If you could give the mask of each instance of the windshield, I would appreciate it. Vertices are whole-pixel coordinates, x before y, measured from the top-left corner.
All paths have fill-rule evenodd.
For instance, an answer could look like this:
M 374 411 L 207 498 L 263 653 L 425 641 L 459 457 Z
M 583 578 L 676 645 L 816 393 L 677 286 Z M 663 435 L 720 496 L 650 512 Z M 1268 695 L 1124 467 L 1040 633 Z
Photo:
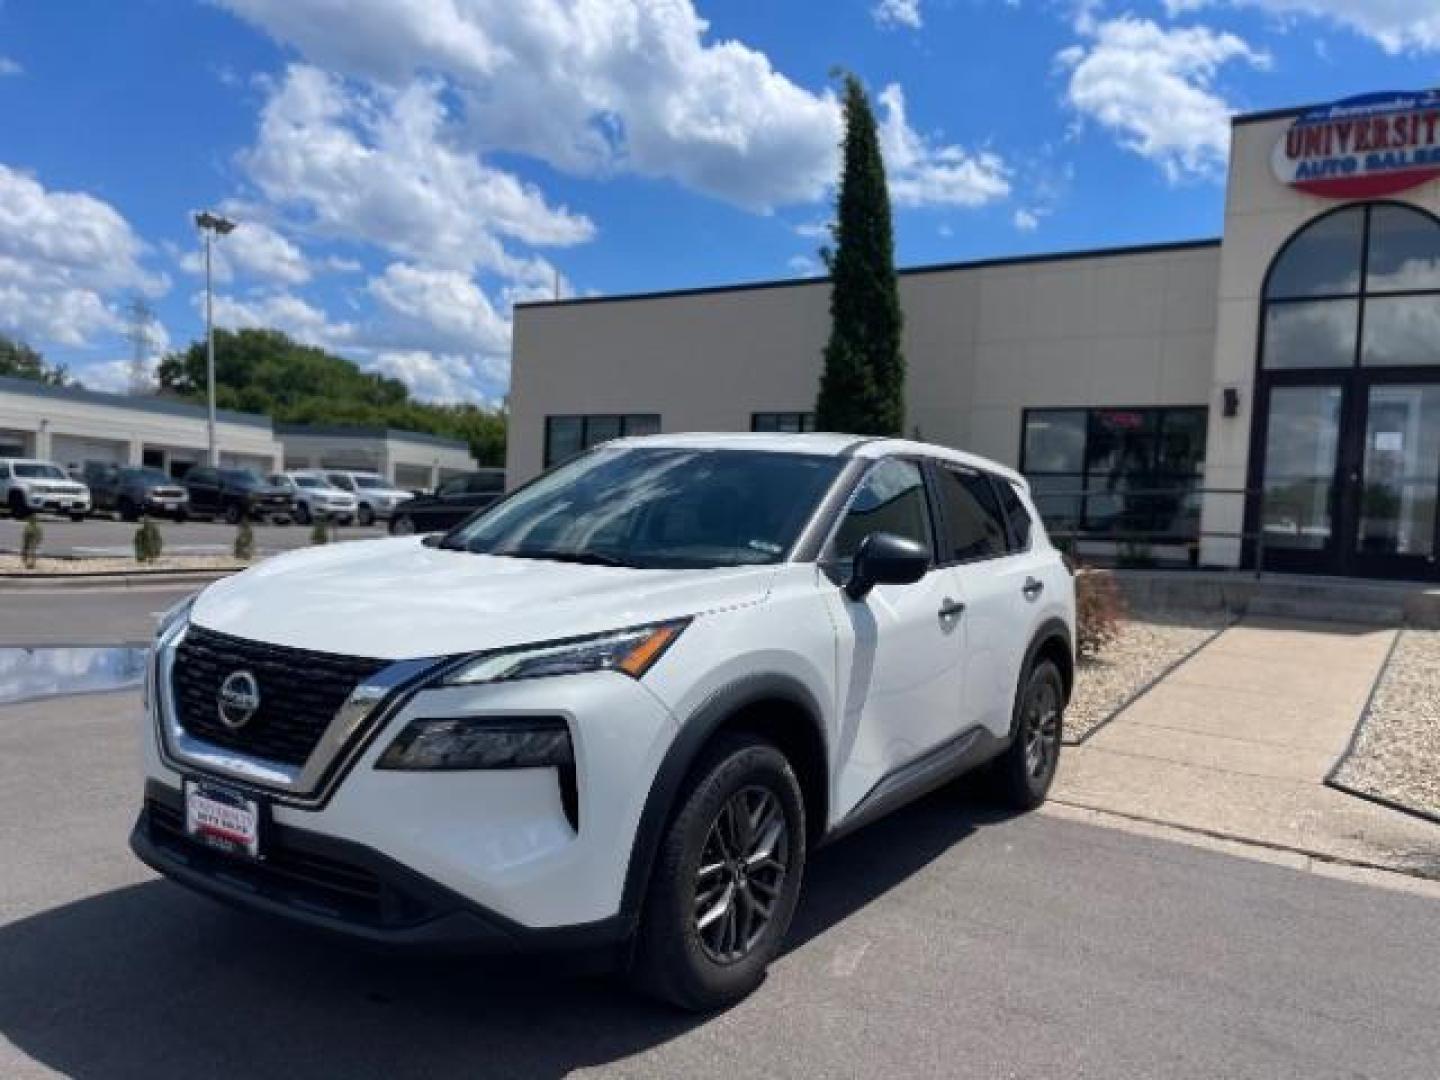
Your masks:
M 157 468 L 128 468 L 121 471 L 120 475 L 123 479 L 131 481 L 141 481 L 151 484 L 171 484 L 175 483 L 167 474 Z
M 228 469 L 220 471 L 220 475 L 223 480 L 232 484 L 256 486 L 261 485 L 263 482 L 260 476 L 252 471 L 245 469 Z
M 316 477 L 308 476 L 294 476 L 293 481 L 297 486 L 305 488 L 330 488 L 329 484 Z
M 67 475 L 57 466 L 48 464 L 30 463 L 17 463 L 12 466 L 15 477 L 42 479 L 67 480 Z
M 844 466 L 843 458 L 745 450 L 642 447 L 602 449 L 571 462 L 516 493 L 447 537 L 444 546 L 478 553 L 653 568 L 704 568 L 774 563 L 785 556 L 828 487 Z
M 355 482 L 360 488 L 369 489 L 386 489 L 390 487 L 389 483 L 383 479 L 377 476 L 361 476 L 354 477 Z

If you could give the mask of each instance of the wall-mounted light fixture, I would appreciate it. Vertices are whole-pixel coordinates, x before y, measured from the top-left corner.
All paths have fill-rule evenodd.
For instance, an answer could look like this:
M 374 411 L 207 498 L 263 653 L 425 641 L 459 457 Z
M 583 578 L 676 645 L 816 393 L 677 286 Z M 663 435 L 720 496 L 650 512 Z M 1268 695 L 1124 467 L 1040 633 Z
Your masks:
M 1239 415 L 1240 407 L 1240 394 L 1238 389 L 1234 387 L 1226 387 L 1223 391 L 1223 417 L 1228 418 L 1234 418 Z

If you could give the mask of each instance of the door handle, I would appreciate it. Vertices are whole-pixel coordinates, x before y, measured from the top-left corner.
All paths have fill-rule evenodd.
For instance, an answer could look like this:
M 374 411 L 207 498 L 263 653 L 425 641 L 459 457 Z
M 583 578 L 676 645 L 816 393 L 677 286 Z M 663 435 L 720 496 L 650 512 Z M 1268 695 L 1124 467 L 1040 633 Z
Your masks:
M 939 609 L 938 615 L 942 624 L 957 618 L 965 611 L 965 604 L 946 597 Z
M 1022 587 L 1022 593 L 1027 600 L 1035 600 L 1044 591 L 1044 583 L 1033 577 L 1028 577 Z

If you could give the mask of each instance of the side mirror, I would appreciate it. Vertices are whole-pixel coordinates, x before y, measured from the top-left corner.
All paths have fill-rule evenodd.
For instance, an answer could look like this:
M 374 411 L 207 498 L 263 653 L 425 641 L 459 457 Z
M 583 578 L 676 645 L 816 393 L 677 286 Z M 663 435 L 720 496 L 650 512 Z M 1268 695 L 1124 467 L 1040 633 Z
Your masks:
M 878 532 L 867 535 L 862 541 L 854 557 L 852 574 L 844 590 L 852 600 L 860 600 L 879 584 L 910 584 L 921 580 L 929 570 L 932 553 L 921 544 L 891 533 Z

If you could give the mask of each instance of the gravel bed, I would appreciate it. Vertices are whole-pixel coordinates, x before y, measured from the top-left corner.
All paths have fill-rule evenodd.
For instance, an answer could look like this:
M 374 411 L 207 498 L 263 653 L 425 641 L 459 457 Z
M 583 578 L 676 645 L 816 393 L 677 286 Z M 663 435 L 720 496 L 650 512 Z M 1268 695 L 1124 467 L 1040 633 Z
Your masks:
M 25 568 L 21 556 L 0 554 L 0 573 L 9 576 L 22 576 L 32 573 L 38 575 L 67 575 L 122 572 L 135 573 L 172 570 L 239 570 L 251 565 L 228 556 L 163 556 L 155 562 L 142 565 L 132 558 L 101 556 L 60 558 L 39 556 L 33 570 Z
M 1359 734 L 1351 750 L 1332 777 L 1333 782 L 1349 790 L 1384 799 L 1412 810 L 1440 818 L 1440 631 L 1403 630 L 1387 666 L 1381 676 Z
M 1133 612 L 1125 622 L 1119 636 L 1098 658 L 1080 660 L 1075 689 L 1065 715 L 1065 742 L 1073 744 L 1084 740 L 1170 669 L 1221 632 L 1231 621 L 1224 613 L 1177 613 L 1149 614 Z

